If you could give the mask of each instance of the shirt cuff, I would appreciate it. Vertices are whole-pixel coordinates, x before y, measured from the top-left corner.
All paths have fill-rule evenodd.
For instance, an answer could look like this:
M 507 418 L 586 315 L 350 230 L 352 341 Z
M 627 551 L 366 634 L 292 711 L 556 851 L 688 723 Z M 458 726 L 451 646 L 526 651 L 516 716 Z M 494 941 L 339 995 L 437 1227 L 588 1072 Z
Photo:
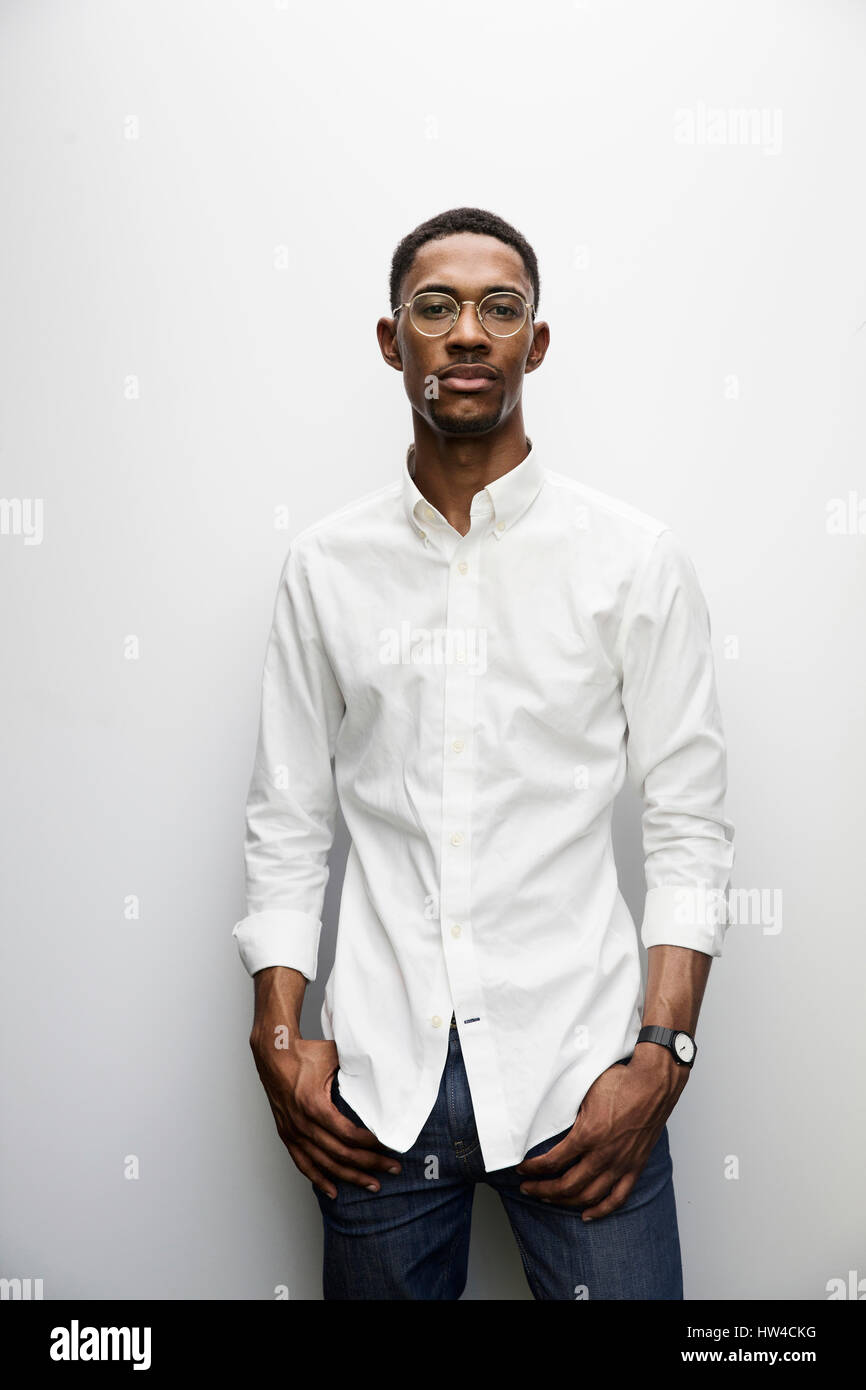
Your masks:
M 285 966 L 298 970 L 311 982 L 315 979 L 316 973 L 321 921 L 313 916 L 296 910 L 286 909 L 270 909 L 249 915 L 234 925 L 232 935 L 236 941 L 242 962 L 250 975 L 271 966 Z
M 641 939 L 645 947 L 667 944 L 693 949 L 711 956 L 721 956 L 727 924 L 727 905 L 726 890 L 704 884 L 683 886 L 658 886 L 647 890 L 641 934 Z

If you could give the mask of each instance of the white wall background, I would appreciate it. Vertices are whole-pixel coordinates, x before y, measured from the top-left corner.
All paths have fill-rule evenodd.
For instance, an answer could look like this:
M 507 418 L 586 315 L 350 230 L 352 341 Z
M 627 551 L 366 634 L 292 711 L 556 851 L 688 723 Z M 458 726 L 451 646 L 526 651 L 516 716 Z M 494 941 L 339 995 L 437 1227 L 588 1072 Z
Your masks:
M 866 1270 L 862 1177 L 864 721 L 864 534 L 827 532 L 829 499 L 864 499 L 866 6 L 847 0 L 626 0 L 327 3 L 264 0 L 6 1 L 0 11 L 2 384 L 0 496 L 44 502 L 42 543 L 30 545 L 12 520 L 0 536 L 3 684 L 2 1173 L 0 1275 L 43 1278 L 45 1296 L 269 1299 L 280 1283 L 297 1299 L 321 1298 L 318 1204 L 280 1143 L 247 1046 L 253 993 L 229 932 L 242 912 L 243 805 L 252 764 L 262 661 L 279 571 L 291 535 L 336 506 L 397 476 L 410 435 L 408 402 L 374 342 L 393 246 L 419 221 L 452 205 L 486 206 L 516 224 L 537 248 L 552 348 L 525 391 L 526 426 L 551 465 L 667 520 L 690 547 L 710 606 L 729 756 L 737 886 L 783 892 L 783 928 L 731 927 L 701 1014 L 698 1067 L 670 1123 L 688 1297 L 826 1299 L 827 1280 Z M 478 1190 L 467 1299 L 528 1298 L 515 1245 L 494 1193 Z M 332 953 L 345 833 L 337 846 L 318 978 L 306 996 L 304 1027 L 313 1037 Z M 624 891 L 639 918 L 642 881 L 636 802 L 617 815 Z M 720 145 L 712 110 L 763 112 L 752 137 Z M 501 96 L 502 63 L 516 68 L 513 92 Z M 126 895 L 139 895 L 140 920 L 124 919 Z M 124 1179 L 125 1155 L 138 1156 L 140 1179 Z M 140 639 L 140 660 L 124 659 L 129 634 Z

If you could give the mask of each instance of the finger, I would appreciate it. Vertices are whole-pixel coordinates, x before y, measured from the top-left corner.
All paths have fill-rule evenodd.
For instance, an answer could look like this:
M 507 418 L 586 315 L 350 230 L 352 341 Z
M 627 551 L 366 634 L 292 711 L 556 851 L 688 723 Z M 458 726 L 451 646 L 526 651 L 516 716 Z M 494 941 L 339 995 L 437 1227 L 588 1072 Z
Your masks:
M 321 1143 L 336 1139 L 343 1142 L 352 1152 L 351 1156 L 361 1161 L 357 1149 L 368 1150 L 373 1155 L 381 1158 L 382 1162 L 377 1164 L 371 1159 L 371 1164 L 393 1171 L 400 1171 L 401 1163 L 372 1130 L 344 1115 L 333 1103 L 329 1103 L 325 1113 L 308 1114 L 309 1120 L 317 1141 Z M 369 1159 L 365 1154 L 363 1161 L 365 1167 Z
M 373 1134 L 368 1130 L 361 1130 L 349 1122 L 351 1129 L 344 1142 L 335 1136 L 333 1132 L 321 1124 L 313 1122 L 306 1127 L 305 1136 L 334 1158 L 354 1165 L 365 1170 L 397 1173 L 401 1172 L 401 1165 L 394 1155 L 383 1151 L 377 1137 L 372 1135 L 376 1148 L 371 1148 L 366 1144 L 355 1144 L 355 1136 L 359 1134 Z
M 581 1203 L 579 1199 L 570 1196 L 566 1189 L 553 1187 L 550 1191 L 550 1195 L 543 1195 L 533 1192 L 525 1194 L 547 1205 L 553 1205 L 565 1207 L 580 1207 Z
M 637 1179 L 637 1175 L 631 1174 L 626 1174 L 617 1182 L 608 1194 L 594 1205 L 586 1208 L 581 1214 L 581 1219 L 586 1222 L 597 1220 L 610 1214 L 623 1205 L 633 1188 Z
M 591 1181 L 577 1181 L 569 1188 L 569 1193 L 581 1206 L 590 1207 L 606 1198 L 620 1180 L 622 1175 L 618 1170 L 608 1169 Z
M 337 1195 L 337 1191 L 322 1172 L 312 1163 L 302 1149 L 294 1143 L 286 1143 L 287 1148 L 298 1170 L 330 1198 L 334 1199 Z
M 373 1174 L 362 1170 L 348 1162 L 337 1161 L 326 1151 L 308 1139 L 304 1141 L 304 1149 L 314 1163 L 330 1177 L 339 1179 L 374 1192 L 380 1191 L 380 1184 Z
M 558 1171 L 567 1165 L 575 1163 L 583 1156 L 574 1143 L 571 1132 L 557 1144 L 545 1153 L 523 1161 L 515 1167 L 515 1171 L 522 1176 L 526 1172 L 534 1177 Z
M 584 1170 L 583 1164 L 573 1166 L 558 1178 L 521 1182 L 520 1191 L 541 1200 L 572 1201 L 581 1204 L 584 1200 L 583 1192 L 592 1185 L 598 1183 L 604 1171 L 597 1168 Z M 600 1191 L 602 1195 L 608 1191 L 613 1179 L 612 1174 L 606 1186 L 602 1185 Z
M 382 1145 L 377 1135 L 367 1127 L 352 1120 L 332 1105 L 325 1113 L 310 1114 L 308 1117 L 314 1126 L 320 1129 L 325 1133 L 335 1135 L 346 1140 L 353 1147 L 382 1150 Z
M 357 1124 L 331 1103 L 324 1111 L 320 1110 L 305 1112 L 305 1118 L 310 1126 L 320 1129 L 323 1133 L 335 1135 L 349 1142 L 350 1146 L 358 1146 L 368 1149 L 377 1149 L 381 1152 L 383 1146 L 374 1132 L 365 1126 Z

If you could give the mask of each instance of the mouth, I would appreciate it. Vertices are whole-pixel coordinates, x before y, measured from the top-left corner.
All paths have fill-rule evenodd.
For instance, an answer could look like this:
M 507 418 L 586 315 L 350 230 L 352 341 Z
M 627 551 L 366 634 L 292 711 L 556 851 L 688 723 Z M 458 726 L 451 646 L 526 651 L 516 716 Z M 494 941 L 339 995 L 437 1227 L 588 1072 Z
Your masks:
M 493 386 L 497 379 L 496 373 L 489 367 L 481 365 L 456 364 L 444 370 L 439 376 L 439 381 L 446 389 L 461 392 L 473 392 L 489 390 Z

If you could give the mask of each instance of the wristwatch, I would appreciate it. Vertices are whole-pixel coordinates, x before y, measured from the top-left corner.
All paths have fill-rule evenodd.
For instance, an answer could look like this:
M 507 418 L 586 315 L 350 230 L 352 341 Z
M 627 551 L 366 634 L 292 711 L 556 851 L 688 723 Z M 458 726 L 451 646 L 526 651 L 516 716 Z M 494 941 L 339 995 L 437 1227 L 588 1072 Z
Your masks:
M 645 1025 L 638 1034 L 637 1043 L 652 1042 L 668 1048 L 679 1065 L 691 1068 L 696 1056 L 697 1048 L 694 1038 L 688 1033 L 682 1030 L 671 1029 L 656 1025 Z

